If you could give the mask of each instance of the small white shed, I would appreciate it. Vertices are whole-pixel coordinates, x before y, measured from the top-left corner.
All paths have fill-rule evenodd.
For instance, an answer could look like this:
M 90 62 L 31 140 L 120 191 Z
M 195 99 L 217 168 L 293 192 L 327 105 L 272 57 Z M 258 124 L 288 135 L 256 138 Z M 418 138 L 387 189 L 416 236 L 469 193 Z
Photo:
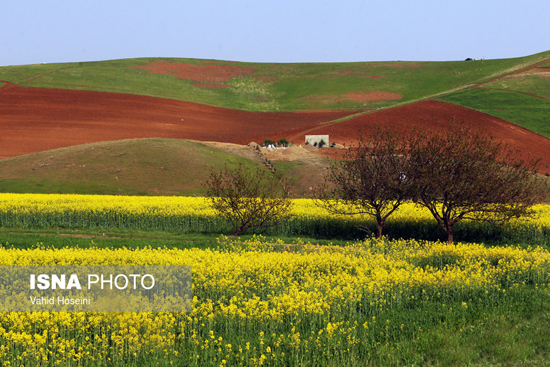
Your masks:
M 329 140 L 329 135 L 305 135 L 305 144 L 309 144 L 315 146 L 323 145 L 328 147 L 330 143 Z M 323 142 L 323 144 L 320 143 Z

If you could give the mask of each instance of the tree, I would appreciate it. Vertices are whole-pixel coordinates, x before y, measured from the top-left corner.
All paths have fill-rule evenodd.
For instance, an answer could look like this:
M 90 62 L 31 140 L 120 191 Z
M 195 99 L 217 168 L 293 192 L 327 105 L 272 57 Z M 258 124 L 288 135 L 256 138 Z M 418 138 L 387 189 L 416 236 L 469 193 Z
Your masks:
M 440 134 L 427 135 L 417 134 L 412 136 L 409 144 L 410 164 L 409 169 L 415 174 L 414 187 L 414 202 L 427 208 L 447 235 L 447 243 L 453 243 L 453 228 L 456 223 L 464 219 L 502 223 L 512 218 L 530 214 L 529 208 L 543 197 L 546 186 L 545 180 L 540 179 L 533 173 L 538 165 L 538 161 L 527 162 L 522 159 L 519 151 L 514 150 L 481 131 L 474 131 L 471 126 L 460 123 L 451 123 L 450 128 Z
M 290 144 L 289 143 L 288 139 L 284 138 L 281 138 L 278 142 L 278 144 L 284 147 L 286 147 Z
M 250 228 L 259 227 L 265 228 L 275 226 L 289 214 L 292 204 L 288 197 L 289 187 L 288 180 L 261 169 L 252 170 L 241 164 L 235 169 L 225 169 L 219 172 L 211 171 L 210 176 L 205 185 L 210 202 L 218 214 L 233 224 L 235 229 L 234 237 Z
M 333 163 L 330 167 L 327 175 L 325 184 L 316 189 L 316 202 L 332 213 L 348 215 L 365 214 L 375 218 L 377 225 L 376 237 L 381 237 L 388 218 L 411 194 L 411 188 L 414 181 L 414 176 L 410 171 L 408 158 L 402 154 L 406 147 L 406 142 L 395 130 L 379 127 L 372 133 L 365 137 L 360 135 L 358 147 L 352 147 L 344 154 L 343 161 Z M 327 187 L 332 187 L 331 191 Z

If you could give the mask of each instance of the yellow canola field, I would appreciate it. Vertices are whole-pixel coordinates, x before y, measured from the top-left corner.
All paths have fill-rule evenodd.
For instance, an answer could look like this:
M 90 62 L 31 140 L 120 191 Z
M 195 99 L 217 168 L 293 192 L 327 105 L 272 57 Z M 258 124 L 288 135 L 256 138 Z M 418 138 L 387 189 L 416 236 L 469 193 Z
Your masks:
M 113 211 L 121 213 L 147 214 L 154 213 L 162 213 L 168 215 L 183 215 L 194 214 L 215 215 L 214 211 L 210 209 L 205 198 L 198 197 L 126 196 L 98 195 L 41 194 L 0 194 L 0 212 L 27 212 L 48 213 L 83 212 L 109 213 Z
M 404 337 L 413 340 L 422 338 L 434 315 L 460 332 L 478 313 L 495 308 L 512 309 L 547 303 L 550 283 L 550 254 L 541 248 L 525 250 L 509 247 L 486 247 L 475 244 L 448 245 L 439 242 L 371 240 L 343 248 L 277 244 L 273 247 L 255 238 L 243 244 L 222 239 L 219 250 L 131 249 L 60 249 L 38 248 L 23 250 L 0 248 L 0 265 L 68 264 L 130 264 L 191 265 L 193 270 L 193 313 L 0 313 L 0 365 L 135 365 L 230 365 L 297 365 L 306 360 L 311 365 L 330 365 L 368 360 L 380 348 L 388 348 L 385 355 L 393 355 L 392 345 Z M 177 197 L 134 197 L 78 195 L 0 194 L 0 222 L 15 219 L 28 227 L 58 225 L 67 226 L 128 224 L 138 228 L 179 229 L 182 222 L 193 230 L 219 231 L 220 221 L 203 198 Z M 296 199 L 291 219 L 298 227 L 318 222 L 323 229 L 331 221 L 340 220 L 306 199 Z M 550 228 L 550 205 L 538 205 L 535 218 L 513 220 L 508 228 L 540 230 Z M 391 217 L 391 223 L 433 223 L 429 212 L 407 203 Z
M 25 213 L 25 212 L 48 213 L 81 212 L 108 213 L 115 211 L 121 213 L 144 214 L 161 213 L 167 215 L 206 215 L 215 216 L 216 214 L 210 207 L 207 198 L 201 197 L 132 196 L 94 195 L 46 194 L 10 194 L 0 193 L 0 212 Z M 312 199 L 292 199 L 293 207 L 292 214 L 302 216 L 314 216 L 319 217 L 334 216 L 324 209 L 316 205 Z M 418 207 L 411 203 L 406 203 L 391 217 L 395 220 L 416 218 L 422 220 L 432 218 L 427 210 Z M 533 207 L 536 214 L 534 218 L 521 219 L 517 222 L 535 222 L 550 226 L 550 205 L 537 205 Z
M 152 228 L 172 226 L 176 229 L 181 226 L 181 222 L 191 222 L 191 228 L 199 230 L 216 230 L 222 222 L 208 204 L 208 199 L 200 197 L 160 197 L 89 195 L 33 194 L 0 194 L 0 220 L 6 220 L 9 225 L 11 218 L 18 217 L 22 224 L 31 226 L 50 225 L 54 221 L 62 225 L 91 225 L 110 226 L 123 225 L 126 221 L 137 227 Z M 364 220 L 365 217 L 340 217 L 329 213 L 324 209 L 318 206 L 310 199 L 294 199 L 290 222 L 301 222 L 297 226 L 316 221 L 345 221 Z M 405 203 L 389 219 L 389 223 L 410 223 L 433 222 L 431 215 L 427 210 L 416 206 L 412 203 Z M 513 219 L 510 225 L 537 228 L 550 228 L 550 205 L 538 205 L 533 207 L 536 216 L 529 218 Z
M 0 360 L 6 365 L 111 365 L 154 365 L 158 362 L 201 366 L 208 365 L 296 365 L 305 360 L 312 365 L 327 365 L 340 361 L 366 360 L 373 349 L 396 342 L 404 332 L 413 339 L 421 334 L 434 313 L 451 324 L 467 318 L 469 313 L 494 307 L 511 307 L 528 302 L 537 294 L 550 295 L 550 253 L 542 249 L 523 249 L 504 247 L 487 248 L 474 244 L 450 245 L 438 242 L 371 240 L 347 247 L 302 245 L 267 244 L 258 237 L 244 243 L 232 242 L 223 237 L 218 250 L 136 249 L 56 249 L 40 248 L 23 250 L 0 248 L 0 265 L 140 264 L 191 265 L 193 272 L 193 311 L 189 313 L 0 313 Z M 411 317 L 412 309 L 423 310 Z

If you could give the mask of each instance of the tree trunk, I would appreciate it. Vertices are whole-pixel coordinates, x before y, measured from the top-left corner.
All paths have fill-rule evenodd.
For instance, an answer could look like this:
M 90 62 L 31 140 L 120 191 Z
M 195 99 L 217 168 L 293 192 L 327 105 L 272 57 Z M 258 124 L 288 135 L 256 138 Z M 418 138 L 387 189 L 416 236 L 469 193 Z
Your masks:
M 237 237 L 242 231 L 243 233 L 244 227 L 245 226 L 240 226 L 242 227 L 238 227 L 233 235 L 229 236 L 232 237 Z
M 448 244 L 452 244 L 454 240 L 453 234 L 453 230 L 452 226 L 448 226 L 446 231 L 448 236 L 447 241 Z
M 385 224 L 378 224 L 377 227 L 377 231 L 376 238 L 381 238 L 382 236 L 384 225 Z

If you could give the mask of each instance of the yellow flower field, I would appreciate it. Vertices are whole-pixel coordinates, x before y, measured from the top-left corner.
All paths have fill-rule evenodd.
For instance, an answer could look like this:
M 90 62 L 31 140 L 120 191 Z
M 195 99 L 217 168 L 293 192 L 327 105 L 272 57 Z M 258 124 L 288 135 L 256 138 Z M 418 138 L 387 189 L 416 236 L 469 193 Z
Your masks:
M 193 312 L 187 313 L 0 313 L 0 359 L 5 366 L 74 365 L 222 365 L 331 365 L 373 361 L 381 350 L 394 354 L 396 358 L 416 358 L 394 348 L 407 339 L 421 346 L 428 327 L 441 323 L 458 335 L 485 310 L 525 307 L 550 298 L 550 252 L 539 248 L 527 250 L 509 247 L 488 248 L 475 244 L 450 245 L 438 242 L 371 240 L 344 247 L 328 246 L 268 244 L 258 237 L 243 243 L 221 239 L 218 250 L 136 249 L 50 249 L 46 247 L 22 250 L 0 248 L 0 265 L 140 264 L 191 265 L 193 270 Z
M 0 194 L 0 225 L 31 228 L 58 227 L 75 228 L 124 228 L 178 232 L 231 233 L 231 226 L 223 220 L 209 207 L 207 199 L 198 197 L 139 197 L 94 195 Z M 340 237 L 355 239 L 364 237 L 365 233 L 357 229 L 357 224 L 364 224 L 373 221 L 364 217 L 350 217 L 336 216 L 319 207 L 310 199 L 295 199 L 290 218 L 279 226 L 273 233 L 285 235 Z M 439 238 L 437 225 L 427 210 L 417 207 L 411 203 L 407 203 L 391 216 L 385 231 L 392 237 L 435 239 Z M 544 235 L 550 231 L 550 205 L 538 205 L 533 208 L 536 214 L 533 218 L 515 219 L 499 230 L 506 237 L 521 232 L 531 236 Z M 497 236 L 486 225 L 465 221 L 457 224 L 457 232 L 462 233 L 473 232 L 477 238 Z
M 435 241 L 417 240 L 367 240 L 346 246 L 316 246 L 299 242 L 288 244 L 258 237 L 242 242 L 221 236 L 218 249 L 179 249 L 158 248 L 126 249 L 73 248 L 53 249 L 46 245 L 25 249 L 0 247 L 0 265 L 191 265 L 193 273 L 193 312 L 187 313 L 0 313 L 0 366 L 132 366 L 167 365 L 213 366 L 366 365 L 422 365 L 430 362 L 426 357 L 441 350 L 449 340 L 461 341 L 477 330 L 473 325 L 486 315 L 514 315 L 543 311 L 550 300 L 550 253 L 543 248 L 489 247 L 476 243 L 451 245 Z M 107 228 L 218 233 L 231 232 L 229 225 L 216 216 L 204 198 L 9 194 L 0 194 L 0 225 L 6 227 L 39 228 L 55 227 L 78 228 Z M 276 234 L 293 235 L 311 234 L 348 238 L 365 238 L 355 227 L 366 219 L 333 216 L 306 199 L 295 200 L 291 217 L 276 230 Z M 477 223 L 463 222 L 463 234 L 492 239 L 520 236 L 528 242 L 535 238 L 545 242 L 550 229 L 550 205 L 538 205 L 533 218 L 516 219 L 498 231 Z M 429 212 L 406 203 L 389 221 L 387 229 L 392 238 L 438 238 L 438 229 Z

